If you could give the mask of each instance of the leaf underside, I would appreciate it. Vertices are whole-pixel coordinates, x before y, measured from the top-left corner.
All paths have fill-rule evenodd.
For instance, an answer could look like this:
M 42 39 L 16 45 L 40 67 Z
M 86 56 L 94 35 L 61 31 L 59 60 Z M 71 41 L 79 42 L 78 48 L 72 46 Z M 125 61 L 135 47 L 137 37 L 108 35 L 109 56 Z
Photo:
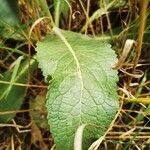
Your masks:
M 84 135 L 84 149 L 86 149 L 92 141 L 98 138 L 103 135 L 112 121 L 115 115 L 118 108 L 118 98 L 116 90 L 116 83 L 118 80 L 117 75 L 117 71 L 111 69 L 113 64 L 116 62 L 116 57 L 115 53 L 111 48 L 110 44 L 104 41 L 96 40 L 80 34 L 67 31 L 60 30 L 60 32 L 65 38 L 73 51 L 73 53 L 71 53 L 66 44 L 61 38 L 54 34 L 48 35 L 43 41 L 38 43 L 36 48 L 37 54 L 37 58 L 39 62 L 39 67 L 41 68 L 46 79 L 50 76 L 52 76 L 52 80 L 48 83 L 50 83 L 47 95 L 47 99 L 48 119 L 55 142 L 58 150 L 69 150 L 73 149 L 73 144 L 75 133 L 78 127 L 83 124 L 87 124 L 90 126 L 85 128 Z

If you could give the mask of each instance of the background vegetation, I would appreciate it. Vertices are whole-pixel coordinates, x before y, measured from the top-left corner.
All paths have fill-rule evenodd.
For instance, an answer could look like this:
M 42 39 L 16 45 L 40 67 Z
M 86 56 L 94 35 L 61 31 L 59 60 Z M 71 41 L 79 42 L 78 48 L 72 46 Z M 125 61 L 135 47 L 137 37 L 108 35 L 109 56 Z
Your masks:
M 118 91 L 120 107 L 115 122 L 111 125 L 112 129 L 107 134 L 105 138 L 97 144 L 97 148 L 102 149 L 122 150 L 133 149 L 150 149 L 150 117 L 149 119 L 150 111 L 150 49 L 149 36 L 150 32 L 149 17 L 150 12 L 148 0 L 139 1 L 133 0 L 73 0 L 64 1 L 54 0 L 21 0 L 17 1 L 5 0 L 0 0 L 0 79 L 0 149 L 40 149 L 44 150 L 51 149 L 55 149 L 55 145 L 46 120 L 47 112 L 45 106 L 45 100 L 47 89 L 47 85 L 42 74 L 35 57 L 35 51 L 36 43 L 44 38 L 46 34 L 52 32 L 54 24 L 61 29 L 73 31 L 78 33 L 87 34 L 88 36 L 110 42 L 118 58 L 118 63 L 114 65 L 114 69 L 117 69 L 119 78 L 118 85 Z

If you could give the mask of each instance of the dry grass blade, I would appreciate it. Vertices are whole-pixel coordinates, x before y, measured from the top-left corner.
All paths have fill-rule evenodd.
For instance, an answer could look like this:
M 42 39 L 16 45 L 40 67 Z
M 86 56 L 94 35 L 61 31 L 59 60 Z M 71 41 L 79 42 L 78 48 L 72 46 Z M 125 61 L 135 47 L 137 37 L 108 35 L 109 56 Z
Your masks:
M 86 124 L 82 124 L 84 125 L 79 126 L 76 132 L 74 140 L 74 150 L 82 150 L 82 144 L 83 132 L 84 128 L 88 125 Z
M 69 0 L 64 0 L 70 9 L 70 13 L 68 19 L 64 20 L 63 16 L 59 16 L 60 19 L 59 24 L 62 29 L 88 34 L 104 41 L 113 41 L 111 43 L 118 55 L 118 63 L 113 67 L 119 71 L 118 91 L 120 107 L 118 112 L 108 131 L 90 146 L 89 150 L 135 150 L 150 150 L 150 68 L 150 60 L 149 51 L 150 47 L 149 40 L 150 29 L 149 21 L 150 11 L 149 0 L 132 0 L 128 1 L 124 0 L 94 0 Z M 17 28 L 11 37 L 4 37 L 5 34 L 12 32 L 10 28 L 3 29 L 0 23 L 0 76 L 0 84 L 8 85 L 11 91 L 11 86 L 22 88 L 23 87 L 27 87 L 27 91 L 24 97 L 24 101 L 20 110 L 4 111 L 0 110 L 0 115 L 16 114 L 13 120 L 7 123 L 0 123 L 0 150 L 22 150 L 24 149 L 53 150 L 57 149 L 51 134 L 47 129 L 36 126 L 35 121 L 30 113 L 35 112 L 41 116 L 37 118 L 40 122 L 43 114 L 46 110 L 42 108 L 31 108 L 30 103 L 40 95 L 45 95 L 48 87 L 45 83 L 41 72 L 38 68 L 34 73 L 31 80 L 26 84 L 14 81 L 13 78 L 18 75 L 14 71 L 11 82 L 6 80 L 3 82 L 4 72 L 9 70 L 15 66 L 15 62 L 19 57 L 30 58 L 35 55 L 36 42 L 44 38 L 45 35 L 53 29 L 60 37 L 69 48 L 70 52 L 74 55 L 71 48 L 59 32 L 57 28 L 53 28 L 55 25 L 53 20 L 55 20 L 53 5 L 54 0 L 37 0 L 29 1 L 19 0 L 18 4 L 20 8 L 21 18 L 22 23 L 17 32 Z M 84 130 L 87 126 L 82 124 L 77 131 L 74 145 L 77 150 L 82 149 L 82 138 Z M 15 33 L 19 33 L 22 37 L 18 38 Z M 38 99 L 35 103 L 39 103 Z M 77 62 L 77 67 L 80 67 Z M 134 40 L 138 37 L 137 41 Z M 18 69 L 16 66 L 16 72 Z
M 137 54 L 135 59 L 134 66 L 134 70 L 135 72 L 135 68 L 139 60 L 139 58 L 141 54 L 142 45 L 144 33 L 146 21 L 147 16 L 146 13 L 149 1 L 145 0 L 141 1 L 140 2 L 140 8 L 141 6 L 140 11 L 140 25 L 138 38 L 138 42 L 136 50 L 136 54 Z
M 122 53 L 118 61 L 118 62 L 114 67 L 115 69 L 119 69 L 123 66 L 126 59 L 129 53 L 134 46 L 135 46 L 136 42 L 133 40 L 129 39 L 127 40 L 126 40 Z

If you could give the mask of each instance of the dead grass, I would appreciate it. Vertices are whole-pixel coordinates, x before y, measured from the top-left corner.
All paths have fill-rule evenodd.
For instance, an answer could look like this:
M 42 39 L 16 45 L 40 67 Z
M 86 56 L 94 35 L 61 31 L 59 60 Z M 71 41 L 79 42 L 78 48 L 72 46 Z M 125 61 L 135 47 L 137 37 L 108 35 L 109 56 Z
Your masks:
M 81 1 L 77 2 L 74 0 L 72 2 L 72 17 L 70 29 L 77 32 L 81 31 L 87 34 L 94 36 L 107 31 L 114 38 L 113 43 L 115 46 L 115 50 L 118 55 L 119 63 L 115 66 L 118 70 L 119 74 L 118 90 L 120 106 L 120 110 L 116 117 L 114 124 L 112 124 L 111 129 L 107 134 L 104 140 L 99 145 L 100 150 L 139 150 L 146 150 L 150 149 L 150 106 L 149 108 L 150 100 L 150 56 L 147 58 L 143 45 L 143 50 L 138 50 L 138 59 L 133 57 L 137 45 L 136 38 L 133 34 L 132 39 L 129 43 L 125 44 L 128 37 L 126 35 L 130 27 L 130 23 L 138 17 L 139 13 L 139 6 L 136 2 L 134 6 L 129 0 L 127 7 L 113 9 L 109 11 L 109 14 L 105 13 L 91 21 L 89 16 L 95 11 L 98 6 L 92 1 Z M 9 123 L 5 124 L 0 124 L 0 150 L 21 150 L 25 149 L 30 150 L 43 150 L 54 149 L 55 146 L 50 132 L 42 128 L 38 127 L 33 119 L 30 115 L 30 112 L 34 111 L 40 114 L 42 110 L 30 109 L 30 102 L 38 95 L 43 94 L 42 91 L 48 88 L 44 82 L 40 71 L 37 69 L 29 84 L 13 83 L 16 85 L 21 86 L 25 86 L 28 88 L 25 100 L 20 110 L 16 110 L 9 112 L 0 112 L 0 114 L 14 113 L 18 115 Z M 18 41 L 14 41 L 10 39 L 1 41 L 6 47 L 13 48 L 19 44 L 19 48 L 30 58 L 34 53 L 34 42 L 42 38 L 49 29 L 47 27 L 47 22 L 40 20 L 32 29 L 32 33 L 30 33 L 31 38 L 28 37 L 28 34 L 31 30 L 40 13 L 37 9 L 39 9 L 34 2 L 33 9 L 27 2 L 20 0 L 22 15 L 22 22 L 27 24 L 27 20 L 32 18 L 33 23 L 28 27 L 24 34 L 26 38 L 26 43 L 23 43 L 23 47 Z M 9 69 L 13 61 L 19 56 L 9 50 L 3 50 L 1 52 L 1 58 L 0 65 L 1 73 Z M 114 28 L 117 27 L 122 27 L 121 34 L 115 33 Z M 60 27 L 67 28 L 63 23 Z M 83 22 L 86 25 L 83 31 Z M 41 27 L 46 27 L 45 29 L 41 29 Z M 88 2 L 93 3 L 91 6 Z M 113 22 L 114 16 L 116 20 Z M 139 36 L 142 33 L 138 32 Z M 117 39 L 115 39 L 116 35 L 117 34 Z M 144 46 L 144 42 L 142 38 L 143 44 Z M 5 84 L 10 84 L 6 82 Z

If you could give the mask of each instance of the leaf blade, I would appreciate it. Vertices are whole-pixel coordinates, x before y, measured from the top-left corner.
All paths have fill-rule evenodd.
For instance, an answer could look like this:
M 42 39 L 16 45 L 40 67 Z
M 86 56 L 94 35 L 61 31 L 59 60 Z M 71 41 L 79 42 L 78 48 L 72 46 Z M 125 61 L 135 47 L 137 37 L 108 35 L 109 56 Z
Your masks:
M 22 56 L 17 59 L 17 63 L 10 71 L 6 71 L 3 75 L 3 77 L 0 81 L 0 112 L 13 111 L 20 109 L 20 107 L 23 102 L 25 94 L 27 87 L 25 86 L 20 86 L 12 84 L 15 83 L 27 84 L 28 82 L 28 76 L 29 64 L 28 59 L 23 62 L 20 62 L 22 58 Z M 3 114 L 0 114 L 0 123 L 5 123 L 10 121 L 15 115 L 15 113 L 5 114 L 1 113 Z M 32 75 L 33 71 L 37 68 L 37 62 L 33 59 L 31 59 L 30 64 L 30 72 Z M 5 81 L 9 83 L 10 81 L 10 84 L 5 84 Z M 12 76 L 12 72 L 14 73 Z M 13 83 L 12 81 L 13 78 Z M 15 73 L 15 77 L 14 75 Z M 3 82 L 4 80 L 4 84 Z
M 101 41 L 92 39 L 86 36 L 75 33 L 65 31 L 61 31 L 64 37 L 71 46 L 80 64 L 83 81 L 83 89 L 82 91 L 81 80 L 78 74 L 78 68 L 76 62 L 67 47 L 63 40 L 55 35 L 51 35 L 47 37 L 44 41 L 39 43 L 36 48 L 37 52 L 37 59 L 38 59 L 40 68 L 42 68 L 45 76 L 52 75 L 53 78 L 49 87 L 47 98 L 48 118 L 55 141 L 58 149 L 73 149 L 73 141 L 75 132 L 78 127 L 83 124 L 88 124 L 93 126 L 93 128 L 88 128 L 84 134 L 84 138 L 87 144 L 83 144 L 88 146 L 91 139 L 96 138 L 104 134 L 106 130 L 105 127 L 107 128 L 110 124 L 114 117 L 118 108 L 117 95 L 116 90 L 117 72 L 111 69 L 111 66 L 115 63 L 116 59 L 115 53 L 111 50 L 110 45 L 106 42 Z M 48 66 L 51 66 L 50 70 Z M 95 129 L 94 126 L 98 126 Z M 99 129 L 97 128 L 99 125 Z
M 3 22 L 12 26 L 19 25 L 20 23 L 19 9 L 17 0 L 12 1 L 10 0 L 0 0 L 1 9 L 0 10 L 0 16 L 1 20 L 0 22 Z

